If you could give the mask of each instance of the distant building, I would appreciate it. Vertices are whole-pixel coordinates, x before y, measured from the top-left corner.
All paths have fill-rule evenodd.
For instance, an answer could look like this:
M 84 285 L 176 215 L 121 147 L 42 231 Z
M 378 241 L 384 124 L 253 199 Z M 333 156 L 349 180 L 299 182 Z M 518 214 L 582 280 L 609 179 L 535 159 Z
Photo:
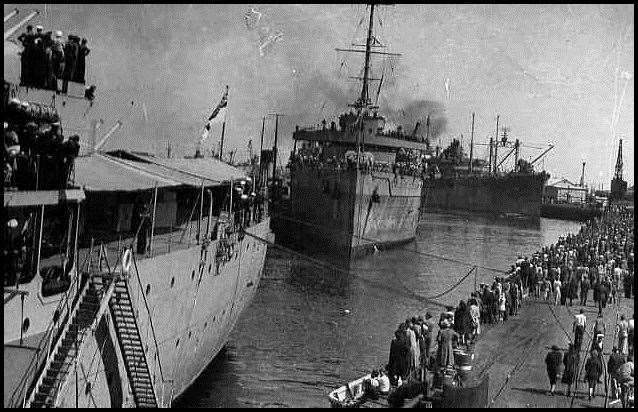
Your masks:
M 557 203 L 585 203 L 586 201 L 588 189 L 587 188 L 573 183 L 567 179 L 556 179 L 550 180 L 545 188 L 544 197 L 544 203 L 556 204 Z

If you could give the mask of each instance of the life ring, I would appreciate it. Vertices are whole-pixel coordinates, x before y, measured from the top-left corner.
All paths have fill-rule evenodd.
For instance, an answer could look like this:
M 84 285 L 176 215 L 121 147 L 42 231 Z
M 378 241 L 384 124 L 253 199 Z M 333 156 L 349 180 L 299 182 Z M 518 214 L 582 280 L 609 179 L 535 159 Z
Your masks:
M 130 249 L 126 249 L 123 254 L 122 259 L 122 269 L 123 273 L 127 274 L 129 273 L 132 261 L 132 254 Z

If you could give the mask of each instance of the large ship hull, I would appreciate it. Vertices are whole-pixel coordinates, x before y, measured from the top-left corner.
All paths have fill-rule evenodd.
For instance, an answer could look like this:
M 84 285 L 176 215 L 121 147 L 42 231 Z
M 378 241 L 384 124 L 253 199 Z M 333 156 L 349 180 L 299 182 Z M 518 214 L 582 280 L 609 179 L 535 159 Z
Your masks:
M 359 172 L 353 170 L 296 165 L 291 175 L 289 203 L 275 212 L 273 228 L 279 241 L 346 265 L 354 258 L 376 248 L 381 248 L 408 242 L 415 238 L 421 200 L 421 180 L 417 178 L 397 176 L 386 172 Z
M 219 241 L 210 242 L 207 246 L 197 245 L 157 254 L 153 257 L 136 259 L 137 271 L 132 270 L 128 283 L 133 306 L 159 406 L 169 406 L 174 398 L 186 389 L 224 346 L 241 313 L 251 301 L 258 287 L 264 264 L 267 246 L 257 238 L 272 240 L 269 218 L 246 228 L 246 235 L 231 234 L 234 245 L 223 259 L 217 252 Z M 118 407 L 135 406 L 130 384 L 111 318 L 108 314 L 103 316 L 95 331 L 84 340 L 77 365 L 68 376 L 57 399 L 57 405 L 71 407 Z M 34 375 L 24 377 L 35 348 L 44 335 L 45 329 L 60 299 L 44 304 L 36 292 L 28 295 L 22 307 L 19 298 L 5 304 L 4 407 L 21 406 L 27 385 L 20 384 L 34 379 Z M 21 318 L 21 311 L 32 318 L 31 333 L 20 342 L 19 325 L 12 325 Z
M 423 211 L 464 211 L 495 214 L 519 214 L 535 218 L 540 216 L 543 191 L 548 175 L 541 173 L 532 175 L 507 175 L 498 177 L 488 176 L 476 176 L 452 178 L 428 179 L 424 180 L 423 191 Z

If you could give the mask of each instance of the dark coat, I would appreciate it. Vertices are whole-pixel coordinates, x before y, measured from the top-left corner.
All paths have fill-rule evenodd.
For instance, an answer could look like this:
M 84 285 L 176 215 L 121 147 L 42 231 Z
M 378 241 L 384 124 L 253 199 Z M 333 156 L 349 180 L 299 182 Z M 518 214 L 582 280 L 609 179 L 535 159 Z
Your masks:
M 587 361 L 585 365 L 585 376 L 587 381 L 591 383 L 591 382 L 595 382 L 599 379 L 602 374 L 603 370 L 603 366 L 599 356 L 590 356 Z
M 394 338 L 391 343 L 388 370 L 391 376 L 398 376 L 405 377 L 408 375 L 410 368 L 410 347 L 404 339 L 400 339 Z
M 547 355 L 545 360 L 547 372 L 551 384 L 555 384 L 556 380 L 556 376 L 559 370 L 562 358 L 562 354 L 558 351 L 551 350 Z
M 575 350 L 571 350 L 566 353 L 563 360 L 564 369 L 562 377 L 561 382 L 569 385 L 573 383 L 578 368 L 579 360 L 579 353 Z

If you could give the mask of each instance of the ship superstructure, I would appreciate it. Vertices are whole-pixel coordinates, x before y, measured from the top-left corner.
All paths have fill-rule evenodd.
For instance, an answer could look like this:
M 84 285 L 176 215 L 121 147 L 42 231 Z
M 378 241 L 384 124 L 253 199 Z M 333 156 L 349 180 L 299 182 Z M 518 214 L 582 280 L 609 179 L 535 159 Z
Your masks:
M 55 108 L 56 96 L 70 104 L 91 105 L 95 87 L 86 88 L 88 93 L 75 99 L 57 86 L 61 78 L 48 78 L 45 87 L 30 76 L 28 83 L 7 81 L 5 70 L 4 96 L 5 128 L 21 138 L 6 154 L 12 157 L 5 163 L 4 226 L 11 240 L 3 245 L 4 253 L 12 259 L 4 271 L 4 407 L 167 407 L 200 373 L 223 347 L 237 320 L 256 292 L 263 270 L 268 241 L 273 241 L 266 206 L 255 201 L 253 180 L 245 173 L 214 158 L 164 158 L 123 150 L 104 152 L 98 149 L 117 128 L 117 124 L 99 140 L 79 137 L 81 145 L 90 140 L 90 149 L 78 156 L 77 139 L 61 135 L 66 121 Z M 25 138 L 33 131 L 35 140 Z
M 357 255 L 367 250 L 412 241 L 415 236 L 421 202 L 421 163 L 428 145 L 414 134 L 403 133 L 400 128 L 392 132 L 386 132 L 386 121 L 372 102 L 368 90 L 371 80 L 370 59 L 373 54 L 394 55 L 371 49 L 381 46 L 373 33 L 375 4 L 371 4 L 365 50 L 336 50 L 365 52 L 361 94 L 351 106 L 352 110 L 339 116 L 338 124 L 324 120 L 321 127 L 296 127 L 293 136 L 295 146 L 290 161 L 290 202 L 276 213 L 274 228 L 279 240 L 312 252 L 317 252 L 329 259 L 343 258 L 346 265 Z

